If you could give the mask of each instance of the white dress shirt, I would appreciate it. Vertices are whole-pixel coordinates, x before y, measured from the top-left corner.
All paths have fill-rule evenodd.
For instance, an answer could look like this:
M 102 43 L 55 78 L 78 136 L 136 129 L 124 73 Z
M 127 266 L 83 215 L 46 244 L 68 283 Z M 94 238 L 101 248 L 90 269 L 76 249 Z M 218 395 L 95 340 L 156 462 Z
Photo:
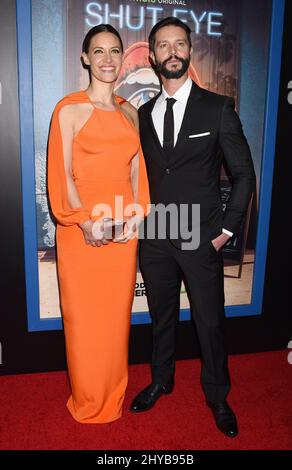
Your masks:
M 162 94 L 157 99 L 152 111 L 152 118 L 154 126 L 160 142 L 163 147 L 164 116 L 166 109 L 166 98 L 174 98 L 176 101 L 173 106 L 174 124 L 174 147 L 176 144 L 178 136 L 182 123 L 188 99 L 191 91 L 192 85 L 192 81 L 189 76 L 182 86 L 175 92 L 173 96 L 168 95 L 168 94 L 162 85 Z M 223 228 L 222 232 L 232 237 L 233 233 Z
M 177 101 L 173 104 L 174 126 L 174 146 L 176 145 L 177 139 L 181 126 L 186 106 L 190 93 L 192 86 L 192 80 L 188 77 L 184 84 L 180 87 L 172 97 Z M 162 92 L 156 102 L 152 111 L 152 117 L 153 123 L 159 139 L 162 147 L 163 145 L 164 116 L 166 109 L 166 98 L 171 98 L 162 86 Z

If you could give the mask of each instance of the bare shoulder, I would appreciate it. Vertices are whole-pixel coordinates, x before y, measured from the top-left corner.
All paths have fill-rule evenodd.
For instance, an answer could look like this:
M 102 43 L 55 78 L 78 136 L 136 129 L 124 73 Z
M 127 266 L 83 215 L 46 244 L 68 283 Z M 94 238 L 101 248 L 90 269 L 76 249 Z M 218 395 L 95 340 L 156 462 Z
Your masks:
M 78 113 L 78 110 L 76 109 L 78 105 L 72 104 L 67 104 L 62 107 L 59 112 L 59 119 L 61 124 L 66 123 L 73 123 L 76 117 L 76 113 Z
M 61 120 L 64 119 L 68 119 L 72 118 L 73 119 L 77 117 L 78 115 L 79 114 L 86 109 L 86 105 L 85 107 L 83 103 L 81 104 L 67 104 L 62 107 L 59 112 L 59 116 Z
M 68 130 L 70 129 L 75 132 L 79 130 L 79 129 L 86 121 L 92 112 L 92 108 L 86 103 L 79 103 L 77 104 L 67 104 L 62 107 L 59 112 L 59 121 L 62 128 Z
M 136 109 L 130 102 L 126 101 L 124 101 L 121 106 L 126 115 L 129 117 L 137 129 L 139 128 L 139 126 L 138 113 Z

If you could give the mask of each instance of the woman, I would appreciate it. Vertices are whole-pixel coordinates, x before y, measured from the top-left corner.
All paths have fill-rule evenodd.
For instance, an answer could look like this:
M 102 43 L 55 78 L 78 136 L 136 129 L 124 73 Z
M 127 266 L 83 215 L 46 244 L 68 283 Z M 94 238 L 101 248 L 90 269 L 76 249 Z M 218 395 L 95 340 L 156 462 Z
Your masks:
M 72 393 L 66 405 L 76 421 L 83 423 L 102 423 L 114 421 L 120 417 L 127 381 L 128 342 L 130 319 L 136 276 L 136 259 L 137 239 L 133 236 L 141 218 L 137 213 L 130 212 L 123 234 L 114 243 L 104 239 L 102 223 L 95 221 L 108 214 L 97 209 L 100 205 L 112 209 L 112 218 L 116 217 L 115 208 L 116 196 L 122 197 L 124 209 L 128 204 L 139 203 L 145 213 L 149 198 L 147 177 L 137 129 L 137 112 L 129 103 L 114 94 L 114 85 L 122 65 L 123 45 L 119 34 L 111 25 L 100 25 L 91 29 L 84 38 L 82 58 L 90 73 L 90 84 L 87 90 L 68 95 L 58 103 L 53 114 L 49 139 L 48 168 L 48 184 L 50 205 L 57 222 L 56 234 L 58 275 L 66 344 L 67 360 Z

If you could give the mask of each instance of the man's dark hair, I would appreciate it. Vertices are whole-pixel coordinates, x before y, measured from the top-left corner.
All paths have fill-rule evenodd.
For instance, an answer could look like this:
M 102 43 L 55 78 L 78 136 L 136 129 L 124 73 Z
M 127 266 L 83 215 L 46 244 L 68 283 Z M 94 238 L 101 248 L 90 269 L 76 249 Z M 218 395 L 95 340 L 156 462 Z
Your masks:
M 87 33 L 84 39 L 82 47 L 82 52 L 86 53 L 87 54 L 89 50 L 91 39 L 97 34 L 104 32 L 106 32 L 114 34 L 119 40 L 121 46 L 121 50 L 123 53 L 123 45 L 121 37 L 119 33 L 114 27 L 109 24 L 101 24 L 91 28 Z
M 150 51 L 154 52 L 155 41 L 155 37 L 158 30 L 166 26 L 174 26 L 182 28 L 186 33 L 187 37 L 190 47 L 192 46 L 191 41 L 191 30 L 187 24 L 183 22 L 179 19 L 175 17 L 168 17 L 163 19 L 154 25 L 150 33 L 148 38 Z

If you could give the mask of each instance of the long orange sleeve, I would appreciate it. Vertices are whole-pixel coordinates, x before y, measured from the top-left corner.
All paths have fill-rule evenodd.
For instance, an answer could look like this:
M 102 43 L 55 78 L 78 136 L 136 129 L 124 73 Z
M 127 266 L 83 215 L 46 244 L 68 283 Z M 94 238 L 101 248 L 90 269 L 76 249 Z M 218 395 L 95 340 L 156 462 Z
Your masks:
M 61 130 L 59 122 L 59 112 L 62 107 L 67 104 L 68 99 L 64 99 L 58 103 L 54 111 L 52 118 L 49 136 L 48 153 L 48 186 L 49 200 L 52 211 L 58 223 L 65 226 L 84 223 L 86 220 L 90 219 L 91 215 L 85 208 L 72 208 L 68 201 L 68 196 L 64 162 Z

